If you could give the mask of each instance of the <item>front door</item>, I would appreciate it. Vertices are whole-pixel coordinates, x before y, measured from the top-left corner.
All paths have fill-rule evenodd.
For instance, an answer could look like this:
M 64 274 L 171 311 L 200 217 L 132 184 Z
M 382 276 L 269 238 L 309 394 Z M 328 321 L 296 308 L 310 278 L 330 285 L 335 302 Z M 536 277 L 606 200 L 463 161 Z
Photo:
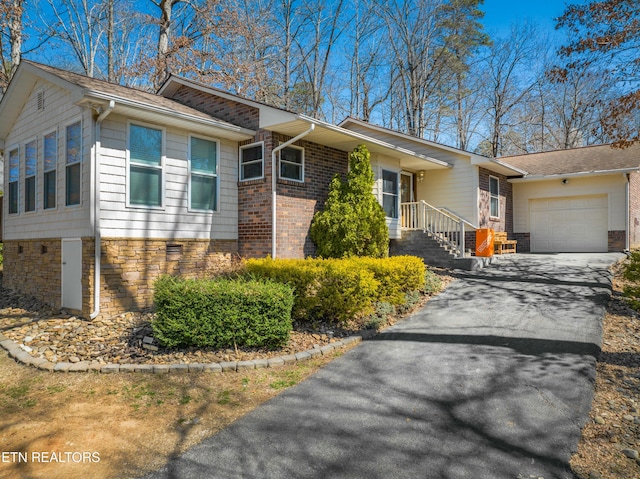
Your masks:
M 414 202 L 413 173 L 403 172 L 401 174 L 401 203 L 405 203 Z
M 62 307 L 67 309 L 82 310 L 82 240 L 78 239 L 62 239 Z

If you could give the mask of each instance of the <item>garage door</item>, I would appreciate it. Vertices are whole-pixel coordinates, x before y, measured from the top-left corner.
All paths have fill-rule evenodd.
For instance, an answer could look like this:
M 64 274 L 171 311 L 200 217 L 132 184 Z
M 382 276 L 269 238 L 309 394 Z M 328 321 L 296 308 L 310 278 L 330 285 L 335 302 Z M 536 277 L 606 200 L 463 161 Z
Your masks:
M 608 200 L 606 194 L 597 196 L 589 196 L 554 198 L 531 200 L 530 211 L 531 252 L 606 252 L 608 248 Z

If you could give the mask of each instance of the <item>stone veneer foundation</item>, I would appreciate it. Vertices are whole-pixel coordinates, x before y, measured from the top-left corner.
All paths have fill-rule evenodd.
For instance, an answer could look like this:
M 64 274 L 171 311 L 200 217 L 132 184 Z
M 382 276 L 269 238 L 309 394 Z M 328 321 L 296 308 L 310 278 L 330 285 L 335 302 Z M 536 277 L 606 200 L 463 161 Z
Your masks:
M 153 282 L 163 274 L 178 275 L 189 278 L 206 277 L 232 269 L 239 262 L 237 240 L 206 240 L 184 239 L 179 240 L 103 238 L 101 242 L 101 273 L 100 314 L 113 315 L 124 312 L 148 309 L 153 306 Z M 61 308 L 62 268 L 61 261 L 62 251 L 60 239 L 5 241 L 4 246 L 4 287 L 31 296 L 55 308 Z M 93 286 L 94 280 L 94 238 L 82 238 L 82 310 L 73 312 L 85 317 L 90 315 L 94 308 Z

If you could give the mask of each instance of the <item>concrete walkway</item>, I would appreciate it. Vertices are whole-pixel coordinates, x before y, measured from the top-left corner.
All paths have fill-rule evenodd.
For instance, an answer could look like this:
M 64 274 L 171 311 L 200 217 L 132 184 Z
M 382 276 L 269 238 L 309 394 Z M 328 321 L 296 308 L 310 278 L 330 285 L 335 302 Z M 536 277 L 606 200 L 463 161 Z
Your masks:
M 602 336 L 601 323 L 610 290 L 609 267 L 621 254 L 520 255 L 504 258 L 481 272 L 465 273 L 423 309 L 401 323 L 354 348 L 308 380 L 292 388 L 191 450 L 147 478 L 274 478 L 355 478 L 378 479 L 403 478 L 463 479 L 574 478 L 567 463 L 578 442 L 591 405 L 596 356 Z

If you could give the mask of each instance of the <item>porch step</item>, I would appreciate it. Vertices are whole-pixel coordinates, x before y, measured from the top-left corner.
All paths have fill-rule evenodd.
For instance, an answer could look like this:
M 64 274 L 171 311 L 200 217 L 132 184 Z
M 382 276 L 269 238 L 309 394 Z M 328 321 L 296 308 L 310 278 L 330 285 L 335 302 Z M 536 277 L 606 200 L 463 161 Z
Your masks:
M 419 257 L 423 259 L 425 264 L 437 267 L 475 271 L 483 268 L 493 262 L 494 258 L 484 258 L 472 256 L 467 256 L 463 258 L 459 258 L 452 252 L 443 246 L 435 239 L 428 234 L 421 231 L 403 231 L 401 239 L 392 240 L 390 243 L 390 255 L 410 255 Z

